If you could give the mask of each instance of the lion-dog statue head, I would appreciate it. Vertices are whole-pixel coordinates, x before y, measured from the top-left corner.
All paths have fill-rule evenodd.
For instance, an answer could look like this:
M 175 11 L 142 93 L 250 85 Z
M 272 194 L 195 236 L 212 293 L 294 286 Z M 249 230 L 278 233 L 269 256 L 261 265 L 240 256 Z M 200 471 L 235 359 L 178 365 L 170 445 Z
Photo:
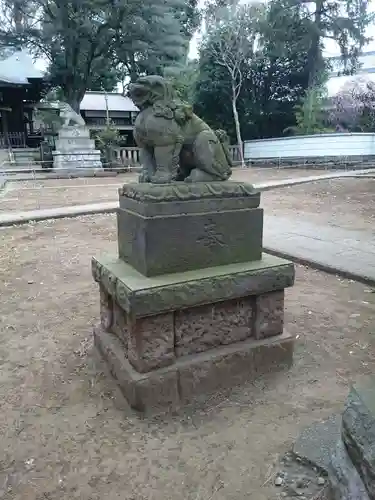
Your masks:
M 170 83 L 163 77 L 156 75 L 140 77 L 135 83 L 130 84 L 129 89 L 129 96 L 135 104 L 141 110 L 153 105 L 157 101 L 169 101 L 173 100 L 175 96 Z

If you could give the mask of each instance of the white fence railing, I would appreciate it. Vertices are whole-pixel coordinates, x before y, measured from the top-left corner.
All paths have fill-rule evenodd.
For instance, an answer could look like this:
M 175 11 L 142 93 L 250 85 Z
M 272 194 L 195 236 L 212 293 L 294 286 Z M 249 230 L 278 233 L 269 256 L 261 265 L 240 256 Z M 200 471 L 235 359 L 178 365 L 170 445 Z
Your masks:
M 123 165 L 128 166 L 135 166 L 140 165 L 140 148 L 134 147 L 122 147 L 124 148 L 120 148 L 116 149 L 117 158 L 118 158 Z
M 134 166 L 140 164 L 140 148 L 134 147 L 123 147 L 116 149 L 117 158 L 125 165 Z M 232 160 L 235 164 L 241 162 L 240 155 L 240 149 L 238 145 L 230 145 L 229 148 L 229 152 Z
M 332 133 L 330 134 L 321 134 L 301 136 L 285 137 L 257 140 L 245 141 L 244 146 L 244 155 L 246 161 L 273 159 L 281 159 L 286 160 L 290 159 L 327 158 L 354 157 L 364 157 L 375 156 L 375 133 Z

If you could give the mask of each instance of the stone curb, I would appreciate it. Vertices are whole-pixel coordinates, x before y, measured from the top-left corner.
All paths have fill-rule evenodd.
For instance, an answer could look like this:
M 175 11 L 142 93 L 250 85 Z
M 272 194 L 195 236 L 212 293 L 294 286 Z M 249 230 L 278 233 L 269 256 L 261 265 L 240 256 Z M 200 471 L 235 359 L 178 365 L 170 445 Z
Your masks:
M 60 207 L 51 209 L 47 209 L 19 212 L 10 212 L 0 215 L 0 227 L 4 227 L 28 223 L 32 221 L 40 221 L 52 219 L 65 218 L 115 212 L 118 207 L 118 202 L 111 202 L 94 204 L 80 205 L 76 205 L 68 207 Z M 338 178 L 353 177 L 353 172 L 337 173 L 300 178 L 272 181 L 264 183 L 254 184 L 254 188 L 264 191 L 307 183 Z M 369 174 L 369 169 L 365 170 L 357 171 L 356 176 L 361 177 L 365 174 Z
M 325 272 L 329 274 L 333 274 L 339 276 L 343 278 L 352 280 L 371 286 L 375 286 L 375 279 L 365 275 L 351 272 L 338 266 L 333 266 L 317 260 L 312 259 L 308 259 L 295 255 L 289 254 L 291 253 L 281 251 L 265 246 L 262 251 L 281 258 L 288 259 L 298 264 L 309 267 Z
M 0 215 L 0 227 L 5 227 L 30 223 L 30 222 L 34 222 L 54 219 L 71 218 L 81 216 L 116 212 L 118 206 L 118 202 L 110 202 L 106 203 L 85 205 L 79 205 L 67 207 L 62 207 L 42 210 L 8 213 L 4 215 Z
M 298 185 L 313 182 L 336 179 L 347 178 L 361 178 L 366 177 L 366 179 L 368 175 L 375 175 L 375 168 L 363 170 L 352 171 L 319 175 L 305 177 L 299 178 L 294 178 L 282 180 L 271 181 L 253 185 L 258 189 L 262 191 L 267 191 L 273 189 Z

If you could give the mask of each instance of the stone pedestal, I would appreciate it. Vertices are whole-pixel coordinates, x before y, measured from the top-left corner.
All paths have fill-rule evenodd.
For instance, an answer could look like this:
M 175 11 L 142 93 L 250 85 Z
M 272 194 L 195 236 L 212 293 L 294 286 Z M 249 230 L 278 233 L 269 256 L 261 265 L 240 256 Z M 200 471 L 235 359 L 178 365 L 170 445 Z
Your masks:
M 59 132 L 59 136 L 56 142 L 56 149 L 53 153 L 54 161 L 54 168 L 56 169 L 75 170 L 80 168 L 91 169 L 102 169 L 102 165 L 100 157 L 100 151 L 95 149 L 95 141 L 90 138 L 89 130 L 85 127 L 79 126 L 72 126 L 63 128 Z
M 120 191 L 120 205 L 118 216 L 119 257 L 92 258 L 93 277 L 100 287 L 101 322 L 94 332 L 95 344 L 131 406 L 141 411 L 151 411 L 176 407 L 197 397 L 255 378 L 268 371 L 290 366 L 292 361 L 294 338 L 283 330 L 284 306 L 284 289 L 294 283 L 294 265 L 284 260 L 270 256 L 261 256 L 263 212 L 259 207 L 260 196 L 249 187 L 233 181 L 207 184 L 141 185 L 126 185 Z

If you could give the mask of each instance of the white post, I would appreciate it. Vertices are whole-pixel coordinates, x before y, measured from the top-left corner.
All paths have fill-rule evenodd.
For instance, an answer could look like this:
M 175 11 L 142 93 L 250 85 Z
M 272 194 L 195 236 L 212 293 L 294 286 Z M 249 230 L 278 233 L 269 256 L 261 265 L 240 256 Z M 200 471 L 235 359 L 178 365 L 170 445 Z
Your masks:
M 105 98 L 106 114 L 106 123 L 107 127 L 109 127 L 110 121 L 109 115 L 108 100 L 107 92 L 105 90 L 105 95 L 104 93 Z

